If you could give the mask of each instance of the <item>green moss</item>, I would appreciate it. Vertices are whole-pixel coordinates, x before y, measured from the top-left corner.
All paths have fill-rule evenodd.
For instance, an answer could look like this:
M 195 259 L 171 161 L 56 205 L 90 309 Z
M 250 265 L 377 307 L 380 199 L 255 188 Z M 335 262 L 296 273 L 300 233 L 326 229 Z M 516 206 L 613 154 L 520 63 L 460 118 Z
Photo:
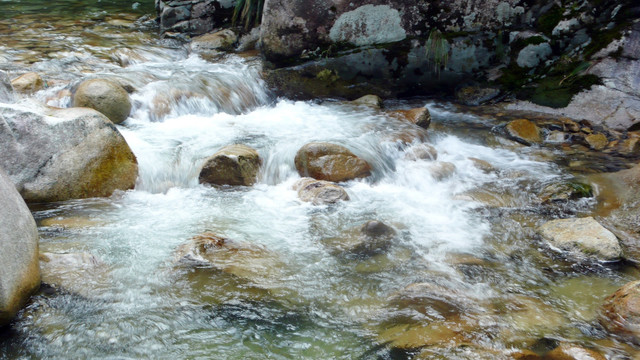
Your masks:
M 339 75 L 333 70 L 325 69 L 319 72 L 316 76 L 317 79 L 324 82 L 331 83 L 338 81 L 340 79 Z
M 555 108 L 562 108 L 567 106 L 571 101 L 574 95 L 597 84 L 601 84 L 601 79 L 594 75 L 582 75 L 565 82 L 565 76 L 558 76 L 548 77 L 537 81 L 534 86 L 526 89 L 518 93 L 518 97 L 532 102 L 539 105 Z
M 587 197 L 592 197 L 593 195 L 593 191 L 591 185 L 583 183 L 577 182 L 570 182 L 572 183 L 568 183 L 568 185 L 572 190 L 572 199 L 582 198 Z
M 552 31 L 563 18 L 563 10 L 559 6 L 555 5 L 553 7 L 539 17 L 537 23 L 537 29 L 541 32 L 548 36 L 552 36 Z

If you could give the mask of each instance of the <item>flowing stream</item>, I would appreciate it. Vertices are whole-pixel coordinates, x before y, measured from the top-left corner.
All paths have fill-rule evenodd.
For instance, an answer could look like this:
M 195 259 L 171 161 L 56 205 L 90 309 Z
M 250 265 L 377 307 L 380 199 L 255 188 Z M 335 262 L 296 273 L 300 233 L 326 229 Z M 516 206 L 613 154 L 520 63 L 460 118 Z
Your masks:
M 542 346 L 545 339 L 576 341 L 615 355 L 625 347 L 601 334 L 592 321 L 603 298 L 638 274 L 634 267 L 595 266 L 585 269 L 558 259 L 537 238 L 534 229 L 540 222 L 566 214 L 590 214 L 596 205 L 590 198 L 550 209 L 542 205 L 536 195 L 545 185 L 574 177 L 554 160 L 554 151 L 520 146 L 490 132 L 490 126 L 478 127 L 485 119 L 457 112 L 447 105 L 424 99 L 386 102 L 387 108 L 400 109 L 427 106 L 434 119 L 426 141 L 438 150 L 438 161 L 454 163 L 456 171 L 448 177 L 433 176 L 433 161 L 408 159 L 407 150 L 421 143 L 401 144 L 399 137 L 419 138 L 423 130 L 377 110 L 338 101 L 298 102 L 274 97 L 262 83 L 260 59 L 231 55 L 207 62 L 171 40 L 160 40 L 142 15 L 152 11 L 147 4 L 124 1 L 57 1 L 45 10 L 45 1 L 0 1 L 0 68 L 14 76 L 35 70 L 48 80 L 48 88 L 20 101 L 37 101 L 60 107 L 70 106 L 69 90 L 87 76 L 111 77 L 135 88 L 131 117 L 118 127 L 139 160 L 139 176 L 135 189 L 108 197 L 32 206 L 41 234 L 40 252 L 93 254 L 99 263 L 80 278 L 67 275 L 68 290 L 43 289 L 0 340 L 0 359 L 72 359 L 91 358 L 118 359 L 299 359 L 410 358 L 412 341 L 430 345 L 425 358 L 468 358 L 460 347 L 496 352 Z M 292 162 L 298 149 L 311 141 L 326 141 L 346 146 L 374 166 L 372 177 L 343 184 L 352 200 L 332 206 L 315 206 L 300 201 L 291 186 L 299 177 Z M 207 232 L 251 244 L 269 253 L 278 267 L 244 277 L 205 269 L 189 270 L 175 265 L 175 249 L 193 237 Z M 251 187 L 217 188 L 198 184 L 198 172 L 206 158 L 225 145 L 240 143 L 256 148 L 263 160 L 258 183 Z M 370 220 L 379 220 L 397 229 L 398 237 L 388 252 L 364 259 L 335 257 L 325 240 L 338 237 Z M 410 284 L 429 283 L 461 304 L 457 315 L 447 318 L 411 307 L 397 308 L 390 299 Z M 491 164 L 491 171 L 482 171 L 476 158 Z

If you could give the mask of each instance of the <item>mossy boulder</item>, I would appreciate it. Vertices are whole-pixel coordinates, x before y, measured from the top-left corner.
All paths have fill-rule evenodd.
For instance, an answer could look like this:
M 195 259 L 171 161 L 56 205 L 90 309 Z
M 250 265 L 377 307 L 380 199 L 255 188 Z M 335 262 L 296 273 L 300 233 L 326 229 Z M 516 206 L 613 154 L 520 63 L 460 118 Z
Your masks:
M 368 177 L 371 173 L 371 167 L 368 162 L 358 157 L 345 147 L 334 144 L 322 142 L 312 142 L 302 147 L 297 153 L 294 160 L 296 168 L 301 177 L 311 177 L 318 180 L 325 180 L 333 182 L 339 182 Z
M 132 106 L 131 101 L 127 92 L 124 88 L 114 81 L 106 79 L 90 79 L 82 82 L 76 90 L 73 96 L 73 107 L 86 107 L 94 109 L 108 117 L 114 124 L 118 124 L 126 120 L 130 113 Z
M 300 199 L 305 202 L 310 202 L 314 205 L 334 204 L 340 201 L 346 201 L 350 199 L 345 189 L 336 184 L 328 181 L 318 180 L 311 178 L 302 178 L 294 184 L 293 189 L 296 190 Z
M 199 178 L 199 182 L 213 185 L 252 186 L 257 180 L 258 173 L 262 164 L 262 160 L 256 150 L 248 146 L 240 144 L 225 146 L 206 160 L 200 172 Z
M 575 181 L 571 182 L 551 184 L 542 189 L 541 193 L 538 195 L 543 203 L 561 202 L 583 198 L 593 196 L 593 191 L 591 185 Z
M 116 190 L 127 190 L 133 188 L 137 179 L 138 167 L 136 158 L 125 140 L 114 125 L 103 115 L 95 110 L 83 108 L 70 108 L 66 109 L 46 108 L 35 111 L 13 108 L 0 105 L 0 141 L 3 145 L 3 150 L 0 154 L 0 166 L 3 166 L 15 184 L 20 193 L 27 202 L 51 202 L 71 199 L 110 196 Z
M 0 168 L 0 265 L 0 316 L 0 326 L 6 325 L 24 305 L 32 293 L 37 290 L 40 285 L 40 274 L 38 258 L 38 233 L 35 222 L 28 207 L 17 191 L 12 181 L 4 171 Z

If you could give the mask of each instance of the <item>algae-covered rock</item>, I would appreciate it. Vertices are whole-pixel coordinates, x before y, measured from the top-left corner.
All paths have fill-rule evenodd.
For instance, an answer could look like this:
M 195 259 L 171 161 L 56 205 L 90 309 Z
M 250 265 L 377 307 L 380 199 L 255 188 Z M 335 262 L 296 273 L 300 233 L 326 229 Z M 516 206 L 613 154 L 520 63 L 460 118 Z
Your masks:
M 539 228 L 541 234 L 552 246 L 561 250 L 570 252 L 574 255 L 585 256 L 604 261 L 614 261 L 619 260 L 622 255 L 622 249 L 616 236 L 591 217 L 586 218 L 566 219 L 553 220 L 546 223 Z
M 589 147 L 594 150 L 599 151 L 603 150 L 608 144 L 609 142 L 607 138 L 604 134 L 599 133 L 597 134 L 592 134 L 585 136 L 585 140 Z
M 116 82 L 106 79 L 91 79 L 82 82 L 75 91 L 73 98 L 73 106 L 78 107 L 86 107 L 94 109 L 100 112 L 109 118 L 114 124 L 118 124 L 127 119 L 132 107 L 131 101 L 128 94 L 125 89 Z
M 115 190 L 126 190 L 134 187 L 138 171 L 136 158 L 123 137 L 112 123 L 103 115 L 94 110 L 82 108 L 57 109 L 53 108 L 42 109 L 43 114 L 24 109 L 0 105 L 0 141 L 3 145 L 3 150 L 0 154 L 0 166 L 4 167 L 26 202 L 48 202 L 82 198 L 110 196 Z
M 206 160 L 200 172 L 199 178 L 199 182 L 214 185 L 235 185 L 252 186 L 257 180 L 258 174 L 262 161 L 257 151 L 250 147 L 240 144 L 235 144 L 224 147 Z
M 293 189 L 298 192 L 298 197 L 303 201 L 310 202 L 314 205 L 334 204 L 340 201 L 346 201 L 350 199 L 345 189 L 334 183 L 326 181 L 318 180 L 311 178 L 302 178 L 293 185 Z
M 563 201 L 576 200 L 582 198 L 594 196 L 592 188 L 589 184 L 573 181 L 574 182 L 557 183 L 551 184 L 547 186 L 540 192 L 539 197 L 543 203 L 559 202 Z
M 542 140 L 540 133 L 540 129 L 532 122 L 528 120 L 524 119 L 519 119 L 511 122 L 506 126 L 506 131 L 508 136 L 514 140 L 519 142 L 525 145 L 530 145 L 540 143 Z
M 38 243 L 39 237 L 35 222 L 28 207 L 20 196 L 11 180 L 4 171 L 0 168 L 0 300 L 0 326 L 7 324 L 23 306 L 33 292 L 37 290 L 40 285 L 40 273 L 38 259 Z
M 368 177 L 371 173 L 371 167 L 368 162 L 358 157 L 345 147 L 335 144 L 320 142 L 313 142 L 302 147 L 297 153 L 294 160 L 296 168 L 301 177 L 311 177 L 318 180 L 325 180 L 335 182 L 339 182 Z

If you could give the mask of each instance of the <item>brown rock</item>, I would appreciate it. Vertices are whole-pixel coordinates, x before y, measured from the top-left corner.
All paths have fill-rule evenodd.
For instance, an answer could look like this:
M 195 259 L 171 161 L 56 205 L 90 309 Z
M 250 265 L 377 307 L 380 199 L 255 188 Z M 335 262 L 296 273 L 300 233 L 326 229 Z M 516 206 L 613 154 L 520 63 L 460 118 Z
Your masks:
M 568 118 L 561 118 L 560 121 L 562 121 L 564 131 L 572 132 L 576 133 L 580 131 L 580 125 L 576 122 Z
M 262 161 L 257 151 L 245 145 L 237 144 L 224 147 L 206 160 L 200 172 L 199 178 L 199 182 L 214 185 L 238 185 L 251 186 L 257 181 L 257 177 Z
M 295 157 L 295 165 L 298 172 L 302 177 L 311 177 L 320 180 L 325 180 L 335 182 L 339 182 L 368 177 L 371 173 L 371 166 L 364 160 L 358 157 L 345 147 L 338 145 L 327 143 L 314 142 L 303 146 L 297 153 Z
M 634 134 L 634 136 L 629 136 L 629 138 L 625 139 L 620 142 L 618 146 L 618 150 L 621 154 L 626 155 L 635 155 L 640 153 L 640 137 Z
M 31 94 L 40 90 L 44 89 L 44 82 L 40 75 L 34 72 L 29 72 L 18 77 L 12 80 L 11 83 L 15 91 L 27 94 Z
M 633 281 L 623 286 L 605 300 L 602 309 L 601 315 L 599 319 L 600 323 L 610 332 L 627 337 L 637 343 L 640 342 L 640 281 Z
M 444 180 L 452 176 L 456 171 L 456 167 L 454 163 L 440 161 L 436 161 L 431 164 L 429 168 L 429 171 L 431 175 L 435 180 L 440 181 Z
M 543 357 L 544 360 L 607 360 L 604 356 L 592 350 L 588 349 L 575 345 L 567 343 L 561 343 L 560 345 L 550 352 Z
M 585 136 L 585 140 L 590 147 L 590 148 L 594 150 L 599 151 L 603 150 L 607 145 L 609 142 L 606 136 L 603 134 L 597 133 L 599 134 L 592 134 Z
M 468 159 L 472 161 L 474 166 L 485 173 L 490 173 L 496 171 L 496 168 L 488 162 L 487 161 L 472 157 Z
M 314 205 L 333 204 L 339 201 L 346 201 L 350 199 L 346 191 L 341 187 L 331 182 L 312 179 L 314 178 L 302 178 L 294 184 L 293 188 L 298 192 L 298 197 L 303 201 L 310 202 Z
M 408 121 L 416 125 L 425 129 L 428 129 L 431 122 L 431 115 L 428 109 L 424 107 L 407 110 L 395 110 L 387 112 L 391 115 L 399 119 Z
M 524 119 L 519 119 L 510 122 L 506 127 L 506 130 L 509 137 L 525 145 L 531 146 L 529 145 L 540 143 L 542 140 L 540 133 L 540 129 L 532 122 L 528 120 Z
M 237 35 L 230 29 L 225 29 L 220 31 L 199 36 L 193 38 L 190 47 L 192 51 L 200 53 L 224 51 L 233 50 L 233 45 L 238 39 Z

